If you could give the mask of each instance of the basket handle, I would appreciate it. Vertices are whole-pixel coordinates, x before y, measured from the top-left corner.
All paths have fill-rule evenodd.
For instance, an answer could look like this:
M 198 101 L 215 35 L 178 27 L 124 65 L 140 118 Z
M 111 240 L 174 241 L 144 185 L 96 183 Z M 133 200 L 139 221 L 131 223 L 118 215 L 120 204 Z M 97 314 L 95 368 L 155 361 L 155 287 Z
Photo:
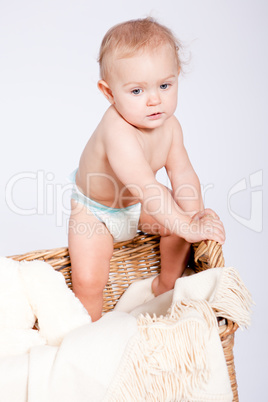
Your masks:
M 224 267 L 225 264 L 222 249 L 222 245 L 215 241 L 211 240 L 202 241 L 197 243 L 192 244 L 192 255 L 191 259 L 193 267 L 197 273 L 198 272 L 215 267 Z

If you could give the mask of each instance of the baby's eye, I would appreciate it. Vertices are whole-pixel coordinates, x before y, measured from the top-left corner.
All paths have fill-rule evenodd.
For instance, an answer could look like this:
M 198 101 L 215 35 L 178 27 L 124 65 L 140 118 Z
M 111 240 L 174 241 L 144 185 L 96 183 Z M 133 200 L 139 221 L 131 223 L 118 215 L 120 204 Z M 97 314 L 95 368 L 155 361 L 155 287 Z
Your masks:
M 135 95 L 138 95 L 142 93 L 142 90 L 139 88 L 137 88 L 131 91 L 131 93 Z
M 164 89 L 163 90 L 167 89 L 170 85 L 171 84 L 161 84 L 160 87 L 160 89 Z

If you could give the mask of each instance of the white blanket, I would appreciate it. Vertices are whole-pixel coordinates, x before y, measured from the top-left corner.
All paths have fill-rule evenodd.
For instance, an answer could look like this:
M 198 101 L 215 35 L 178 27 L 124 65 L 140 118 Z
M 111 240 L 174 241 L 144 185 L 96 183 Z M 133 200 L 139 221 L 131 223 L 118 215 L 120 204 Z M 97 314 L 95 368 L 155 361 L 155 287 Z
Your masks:
M 1 402 L 81 402 L 116 401 L 120 402 L 143 401 L 199 401 L 232 401 L 232 392 L 217 327 L 217 316 L 226 317 L 235 321 L 242 327 L 249 326 L 251 298 L 240 278 L 237 271 L 232 268 L 216 268 L 189 277 L 177 279 L 174 291 L 151 300 L 144 304 L 142 299 L 133 304 L 133 295 L 138 294 L 140 288 L 144 288 L 145 300 L 150 292 L 150 280 L 141 281 L 132 285 L 121 300 L 116 311 L 106 314 L 98 322 L 85 325 L 74 330 L 65 336 L 59 347 L 46 345 L 33 347 L 29 354 L 0 358 L 0 388 Z M 137 315 L 141 310 L 143 315 Z

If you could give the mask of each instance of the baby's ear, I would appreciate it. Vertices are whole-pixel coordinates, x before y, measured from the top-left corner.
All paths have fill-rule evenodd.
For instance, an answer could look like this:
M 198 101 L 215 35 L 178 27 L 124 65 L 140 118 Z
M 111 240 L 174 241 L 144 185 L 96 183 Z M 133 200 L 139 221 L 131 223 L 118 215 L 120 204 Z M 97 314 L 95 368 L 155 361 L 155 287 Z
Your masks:
M 112 91 L 109 86 L 107 82 L 103 80 L 99 80 L 101 81 L 98 81 L 98 87 L 99 89 L 108 100 L 111 104 L 114 104 L 114 98 L 112 92 Z

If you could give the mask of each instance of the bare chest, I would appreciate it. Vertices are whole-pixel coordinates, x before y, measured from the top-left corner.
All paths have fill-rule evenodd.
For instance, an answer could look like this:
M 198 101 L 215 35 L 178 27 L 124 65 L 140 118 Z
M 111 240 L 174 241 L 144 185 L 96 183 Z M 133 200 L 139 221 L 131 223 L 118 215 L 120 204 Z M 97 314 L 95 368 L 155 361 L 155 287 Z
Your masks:
M 143 140 L 143 144 L 144 154 L 147 161 L 151 167 L 152 171 L 155 173 L 165 165 L 167 160 L 169 151 L 171 146 L 171 137 L 169 133 L 165 134 L 160 131 L 159 135 L 149 137 L 149 135 Z

